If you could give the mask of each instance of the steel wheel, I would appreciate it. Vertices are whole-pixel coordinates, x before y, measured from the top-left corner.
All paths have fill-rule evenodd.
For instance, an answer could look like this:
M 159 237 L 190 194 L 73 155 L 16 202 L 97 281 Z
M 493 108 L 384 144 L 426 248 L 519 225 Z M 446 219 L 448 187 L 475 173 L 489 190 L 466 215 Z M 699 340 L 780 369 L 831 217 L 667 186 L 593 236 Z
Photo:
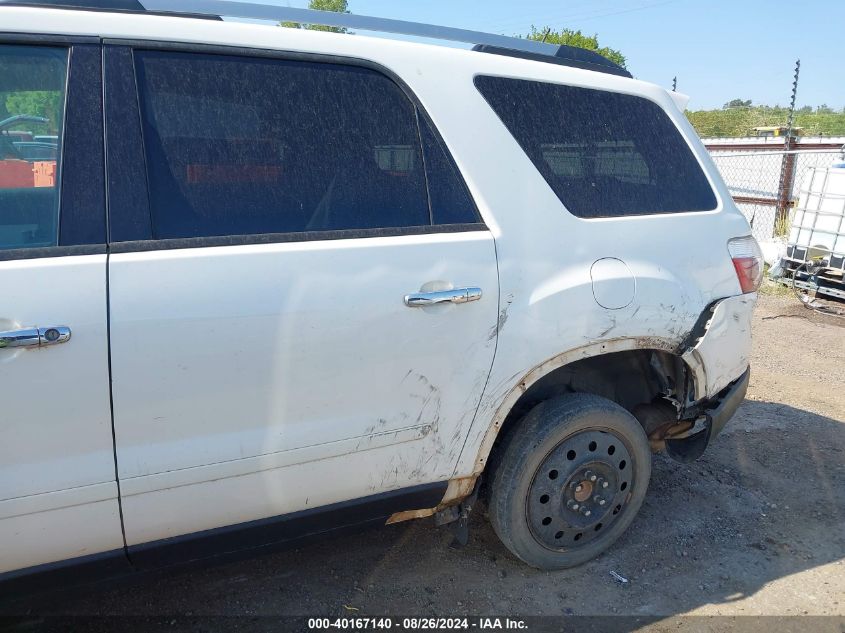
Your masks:
M 612 401 L 590 394 L 568 394 L 538 403 L 521 421 L 508 429 L 493 463 L 493 472 L 489 485 L 489 516 L 494 529 L 504 544 L 523 561 L 542 569 L 560 569 L 578 565 L 599 555 L 617 540 L 633 520 L 642 503 L 650 479 L 651 453 L 645 431 L 631 413 Z
M 534 537 L 547 548 L 555 550 L 568 550 L 587 544 L 613 523 L 624 509 L 631 492 L 631 457 L 622 439 L 610 432 L 594 430 L 576 433 L 559 444 L 546 458 L 537 470 L 526 500 L 526 510 L 529 527 Z

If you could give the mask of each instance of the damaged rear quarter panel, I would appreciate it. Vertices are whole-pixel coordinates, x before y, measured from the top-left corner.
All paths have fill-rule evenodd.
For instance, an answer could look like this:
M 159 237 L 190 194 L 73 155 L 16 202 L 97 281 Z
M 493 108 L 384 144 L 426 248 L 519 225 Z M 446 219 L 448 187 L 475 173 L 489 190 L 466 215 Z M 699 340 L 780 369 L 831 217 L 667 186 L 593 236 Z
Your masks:
M 520 192 L 537 204 L 532 209 L 538 223 L 552 228 L 532 234 L 531 249 L 515 236 L 523 228 L 502 226 L 510 217 L 495 218 L 501 226 L 495 228 L 500 277 L 500 297 L 507 298 L 506 319 L 501 319 L 493 368 L 476 415 L 467 435 L 453 478 L 481 472 L 498 431 L 514 403 L 535 382 L 554 369 L 586 357 L 633 349 L 658 349 L 681 355 L 689 336 L 704 309 L 718 299 L 736 294 L 739 290 L 736 275 L 725 248 L 717 248 L 694 238 L 695 233 L 705 234 L 717 227 L 715 242 L 726 244 L 729 237 L 747 231 L 744 218 L 726 214 L 724 224 L 702 214 L 667 218 L 637 218 L 637 223 L 623 220 L 593 223 L 571 217 L 554 201 L 540 200 L 542 191 Z M 624 262 L 636 279 L 636 294 L 630 304 L 620 309 L 606 309 L 595 301 L 590 274 L 591 265 L 602 257 L 615 257 Z M 561 236 L 575 236 L 579 237 L 569 242 Z
M 704 334 L 693 347 L 684 353 L 683 358 L 694 372 L 696 385 L 696 399 L 713 396 L 742 374 L 748 366 L 751 352 L 751 320 L 757 296 L 755 293 L 726 298 L 716 304 Z

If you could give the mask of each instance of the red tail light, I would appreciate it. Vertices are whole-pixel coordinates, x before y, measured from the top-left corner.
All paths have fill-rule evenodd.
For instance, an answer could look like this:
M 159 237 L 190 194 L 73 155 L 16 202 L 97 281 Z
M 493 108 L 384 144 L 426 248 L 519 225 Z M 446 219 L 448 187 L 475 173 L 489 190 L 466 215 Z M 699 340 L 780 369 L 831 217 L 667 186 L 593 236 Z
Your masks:
M 761 250 L 755 238 L 752 235 L 728 240 L 728 247 L 742 292 L 749 293 L 757 291 L 763 279 L 763 258 Z

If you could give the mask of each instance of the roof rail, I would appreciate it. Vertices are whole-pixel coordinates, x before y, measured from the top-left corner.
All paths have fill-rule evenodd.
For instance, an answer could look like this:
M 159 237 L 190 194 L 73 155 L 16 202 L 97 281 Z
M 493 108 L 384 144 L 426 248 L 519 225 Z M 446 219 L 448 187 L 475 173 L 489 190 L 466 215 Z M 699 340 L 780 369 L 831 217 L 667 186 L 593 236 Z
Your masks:
M 32 6 L 46 8 L 63 8 L 110 11 L 144 11 L 145 7 L 137 0 L 89 0 L 85 1 L 69 0 L 0 0 L 0 6 Z
M 406 21 L 250 2 L 224 0 L 104 0 L 0 0 L 0 5 L 19 5 L 111 11 L 144 11 L 160 14 L 253 19 L 277 22 L 283 21 L 411 36 L 472 44 L 477 51 L 511 56 L 587 69 L 631 78 L 628 71 L 595 52 L 573 47 L 475 31 Z

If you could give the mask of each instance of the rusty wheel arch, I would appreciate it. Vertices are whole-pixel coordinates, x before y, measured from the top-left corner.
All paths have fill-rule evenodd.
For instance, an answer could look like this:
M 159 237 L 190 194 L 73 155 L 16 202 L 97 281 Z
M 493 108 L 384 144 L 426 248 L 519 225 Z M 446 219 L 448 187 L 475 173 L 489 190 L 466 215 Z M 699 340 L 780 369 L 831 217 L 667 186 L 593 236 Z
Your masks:
M 607 340 L 589 344 L 557 355 L 532 368 L 515 383 L 502 400 L 485 432 L 474 462 L 473 475 L 478 476 L 484 471 L 494 446 L 502 431 L 520 418 L 533 404 L 561 392 L 542 394 L 535 402 L 532 397 L 532 390 L 542 386 L 544 381 L 554 381 L 554 377 L 587 361 L 605 361 L 610 365 L 623 354 L 659 355 L 662 359 L 671 359 L 674 366 L 675 379 L 673 387 L 681 406 L 687 405 L 692 394 L 697 393 L 698 368 L 691 365 L 689 357 L 683 357 L 686 346 L 674 340 L 657 337 L 636 337 Z M 620 402 L 614 397 L 608 397 L 631 411 L 639 402 L 630 403 Z M 580 391 L 595 393 L 592 389 L 576 389 Z M 606 397 L 607 393 L 597 393 Z

